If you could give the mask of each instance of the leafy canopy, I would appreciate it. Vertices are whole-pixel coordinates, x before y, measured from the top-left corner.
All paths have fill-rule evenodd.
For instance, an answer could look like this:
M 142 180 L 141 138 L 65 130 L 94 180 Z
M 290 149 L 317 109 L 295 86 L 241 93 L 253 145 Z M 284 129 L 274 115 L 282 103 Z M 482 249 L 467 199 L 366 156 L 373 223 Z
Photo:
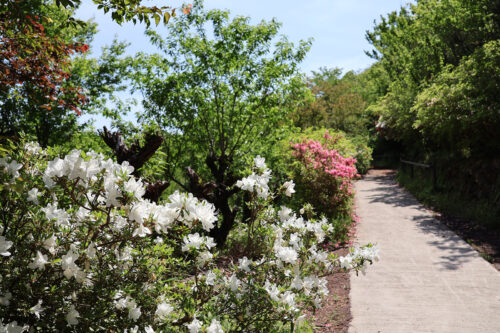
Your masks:
M 162 51 L 163 55 L 137 55 L 137 71 L 134 79 L 136 86 L 144 95 L 144 114 L 141 121 L 152 120 L 166 132 L 170 133 L 169 151 L 169 162 L 179 163 L 179 154 L 191 155 L 184 164 L 201 167 L 200 158 L 211 156 L 226 160 L 240 159 L 245 152 L 253 151 L 263 138 L 268 138 L 284 120 L 288 110 L 304 95 L 303 81 L 298 72 L 297 64 L 305 57 L 311 43 L 302 41 L 297 48 L 284 37 L 273 44 L 273 39 L 277 36 L 280 24 L 274 20 L 251 26 L 249 18 L 240 16 L 230 19 L 229 12 L 218 10 L 204 11 L 202 2 L 195 2 L 191 14 L 176 18 L 168 27 L 169 32 L 165 38 L 152 31 L 147 32 L 153 43 Z

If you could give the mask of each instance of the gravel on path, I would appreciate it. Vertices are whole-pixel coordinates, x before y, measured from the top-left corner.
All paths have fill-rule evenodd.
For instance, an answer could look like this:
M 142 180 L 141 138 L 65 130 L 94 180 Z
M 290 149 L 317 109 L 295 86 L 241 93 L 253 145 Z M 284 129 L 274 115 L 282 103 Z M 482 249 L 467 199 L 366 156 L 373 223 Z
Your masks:
M 357 243 L 361 245 L 370 242 L 376 243 L 380 251 L 380 261 L 369 267 L 365 276 L 351 276 L 351 313 L 353 318 L 348 332 L 355 333 L 423 332 L 452 333 L 472 332 L 483 333 L 500 333 L 500 272 L 479 256 L 477 252 L 459 237 L 438 221 L 406 191 L 398 186 L 394 179 L 393 173 L 377 170 L 371 172 L 356 184 L 356 199 L 357 213 L 360 218 L 357 228 Z

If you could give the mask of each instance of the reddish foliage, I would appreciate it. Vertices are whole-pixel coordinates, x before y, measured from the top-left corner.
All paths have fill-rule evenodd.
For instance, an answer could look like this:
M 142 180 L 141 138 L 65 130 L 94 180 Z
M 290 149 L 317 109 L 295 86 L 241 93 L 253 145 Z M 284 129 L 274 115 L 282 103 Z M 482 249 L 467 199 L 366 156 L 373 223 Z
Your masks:
M 26 16 L 26 20 L 11 19 L 2 15 L 0 19 L 0 89 L 9 89 L 14 88 L 18 91 L 28 91 L 35 88 L 45 97 L 44 104 L 40 107 L 50 110 L 54 107 L 67 107 L 80 114 L 79 106 L 85 104 L 87 100 L 80 87 L 73 87 L 65 84 L 70 75 L 69 68 L 72 55 L 76 53 L 85 53 L 88 49 L 88 45 L 77 43 L 66 44 L 60 38 L 49 36 L 45 33 L 45 28 L 39 21 L 38 17 Z
M 193 7 L 193 5 L 192 4 L 188 4 L 188 5 L 183 7 L 182 9 L 184 14 L 187 14 L 185 15 L 189 14 Z

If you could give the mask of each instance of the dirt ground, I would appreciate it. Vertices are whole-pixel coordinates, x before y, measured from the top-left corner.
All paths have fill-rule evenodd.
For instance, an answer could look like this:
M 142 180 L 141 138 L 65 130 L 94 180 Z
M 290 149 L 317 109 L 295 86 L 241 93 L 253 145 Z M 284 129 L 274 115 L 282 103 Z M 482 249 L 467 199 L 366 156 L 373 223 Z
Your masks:
M 345 333 L 348 331 L 349 324 L 351 320 L 350 305 L 349 299 L 350 285 L 349 273 L 344 272 L 339 270 L 339 271 L 327 277 L 328 282 L 328 286 L 330 293 L 322 308 L 317 311 L 314 315 L 314 322 L 316 327 L 315 332 L 328 333 L 326 332 Z M 348 251 L 347 247 L 333 252 L 341 256 L 347 255 Z

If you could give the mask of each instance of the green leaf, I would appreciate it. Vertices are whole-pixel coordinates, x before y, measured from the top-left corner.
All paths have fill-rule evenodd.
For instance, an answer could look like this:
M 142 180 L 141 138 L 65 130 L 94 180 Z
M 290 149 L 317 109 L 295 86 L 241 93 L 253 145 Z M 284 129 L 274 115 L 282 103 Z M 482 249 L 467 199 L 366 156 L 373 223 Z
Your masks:
M 163 16 L 164 16 L 164 24 L 167 24 L 169 21 L 171 16 L 170 13 L 166 12 L 165 12 Z

